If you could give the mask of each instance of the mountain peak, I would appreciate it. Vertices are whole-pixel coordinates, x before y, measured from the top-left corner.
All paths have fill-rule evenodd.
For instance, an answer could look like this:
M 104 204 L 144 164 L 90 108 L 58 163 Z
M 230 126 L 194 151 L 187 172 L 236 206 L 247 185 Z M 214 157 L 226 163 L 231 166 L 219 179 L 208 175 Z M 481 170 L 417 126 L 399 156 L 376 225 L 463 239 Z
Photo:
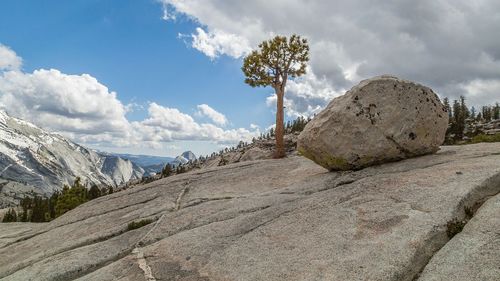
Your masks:
M 197 159 L 196 158 L 195 154 L 191 151 L 187 151 L 183 152 L 180 156 L 184 157 L 184 158 L 189 161 L 193 160 Z

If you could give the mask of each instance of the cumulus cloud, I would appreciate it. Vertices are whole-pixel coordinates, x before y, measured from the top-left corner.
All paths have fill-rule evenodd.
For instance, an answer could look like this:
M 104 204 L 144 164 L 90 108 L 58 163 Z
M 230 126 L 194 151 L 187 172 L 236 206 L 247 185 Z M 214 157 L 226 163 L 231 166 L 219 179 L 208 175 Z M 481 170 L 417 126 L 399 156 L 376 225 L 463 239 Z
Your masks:
M 495 102 L 500 102 L 500 80 L 492 79 L 476 79 L 465 83 L 460 83 L 456 85 L 450 90 L 467 96 L 467 103 L 476 107 L 477 108 L 481 106 L 487 105 L 491 105 Z M 491 100 L 491 103 L 484 103 L 485 100 Z M 493 97 L 493 99 L 490 98 Z
M 17 117 L 27 120 L 34 120 L 39 125 L 50 130 L 75 134 L 88 134 L 99 135 L 105 132 L 118 137 L 125 137 L 128 130 L 128 122 L 125 117 L 125 107 L 117 98 L 115 93 L 110 91 L 93 77 L 87 74 L 77 75 L 68 75 L 54 69 L 47 70 L 41 69 L 28 74 L 18 71 L 8 71 L 0 75 L 0 106 Z
M 194 20 L 209 34 L 214 32 L 227 34 L 247 40 L 249 46 L 254 48 L 262 41 L 276 34 L 288 35 L 294 33 L 302 35 L 309 39 L 311 50 L 311 70 L 316 78 L 324 84 L 325 91 L 344 92 L 362 79 L 383 74 L 392 74 L 428 85 L 444 96 L 456 98 L 463 93 L 471 103 L 489 104 L 498 99 L 498 95 L 486 94 L 500 78 L 500 37 L 494 36 L 500 28 L 500 18 L 497 13 L 500 9 L 500 2 L 493 0 L 476 1 L 460 0 L 386 1 L 375 4 L 370 0 L 312 1 L 305 2 L 300 0 L 274 1 L 162 0 L 169 14 L 183 14 Z M 218 40 L 217 54 L 236 57 L 228 46 L 234 42 Z M 304 96 L 287 93 L 288 99 L 297 104 L 304 103 Z M 465 87 L 478 84 L 489 85 L 483 95 L 472 92 L 479 87 Z M 313 111 L 317 104 L 317 98 L 311 98 L 311 108 L 301 106 L 300 113 Z M 216 52 L 200 48 L 211 59 Z M 324 96 L 325 92 L 314 89 L 312 95 Z M 197 38 L 200 33 L 197 29 L 192 35 Z M 307 88 L 307 79 L 299 83 L 304 83 Z
M 11 70 L 19 70 L 22 64 L 22 59 L 12 50 L 8 47 L 4 45 L 0 44 L 0 71 Z
M 193 117 L 175 108 L 164 107 L 156 103 L 150 103 L 148 107 L 148 115 L 144 120 L 131 122 L 126 117 L 126 113 L 142 107 L 134 103 L 125 105 L 118 99 L 118 95 L 89 74 L 73 75 L 63 73 L 55 69 L 40 69 L 30 73 L 26 73 L 19 70 L 20 64 L 15 67 L 9 67 L 15 64 L 9 63 L 7 68 L 0 72 L 0 107 L 11 115 L 33 123 L 48 130 L 60 133 L 80 143 L 94 146 L 109 145 L 116 147 L 137 147 L 160 148 L 162 144 L 175 141 L 188 140 L 196 140 L 207 141 L 220 144 L 234 144 L 241 140 L 248 141 L 261 132 L 257 128 L 245 129 L 246 128 L 228 129 L 221 128 L 229 123 L 226 117 L 206 104 L 198 105 L 198 113 L 210 119 L 214 124 L 196 122 Z M 19 61 L 23 61 L 14 52 L 9 49 Z
M 201 28 L 196 28 L 196 33 L 191 34 L 192 42 L 192 47 L 203 53 L 212 59 L 214 59 L 224 54 L 236 58 L 241 57 L 249 53 L 251 49 L 248 42 L 245 38 L 218 30 L 207 32 Z
M 292 81 L 288 81 L 286 88 L 286 94 L 284 98 L 285 114 L 290 117 L 297 117 L 302 116 L 304 117 L 311 116 L 317 113 L 330 101 L 334 98 L 342 94 L 342 92 L 336 90 L 331 87 L 325 78 L 319 79 L 310 69 L 304 76 Z M 267 105 L 273 108 L 276 108 L 276 95 L 273 94 L 268 96 L 266 100 Z
M 223 126 L 227 125 L 228 121 L 226 117 L 226 116 L 212 108 L 208 105 L 206 104 L 202 104 L 197 106 L 198 110 L 197 115 L 201 116 L 205 116 L 212 120 L 215 124 L 222 126 Z
M 148 140 L 159 142 L 163 141 L 182 140 L 201 140 L 212 141 L 224 144 L 235 143 L 241 140 L 248 141 L 261 133 L 256 127 L 251 130 L 242 128 L 236 129 L 230 129 L 226 130 L 213 124 L 196 122 L 190 115 L 183 113 L 176 109 L 162 106 L 155 103 L 151 103 L 148 110 L 149 114 L 149 118 L 134 125 L 142 132 Z

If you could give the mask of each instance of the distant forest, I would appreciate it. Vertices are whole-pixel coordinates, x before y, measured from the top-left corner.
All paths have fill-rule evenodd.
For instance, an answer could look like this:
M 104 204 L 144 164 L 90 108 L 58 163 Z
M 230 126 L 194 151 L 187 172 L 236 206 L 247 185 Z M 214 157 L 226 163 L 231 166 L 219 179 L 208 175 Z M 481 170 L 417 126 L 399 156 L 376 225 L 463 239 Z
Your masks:
M 4 216 L 2 222 L 48 222 L 58 217 L 84 203 L 104 195 L 113 193 L 113 187 L 100 188 L 95 185 L 88 189 L 83 185 L 81 183 L 81 179 L 77 177 L 72 186 L 64 185 L 62 191 L 55 191 L 50 197 L 46 198 L 37 195 L 27 196 L 20 201 L 20 207 L 21 211 L 17 212 L 15 208 L 10 208 Z
M 446 135 L 445 144 L 459 144 L 483 142 L 496 142 L 500 141 L 500 135 L 496 134 L 485 134 L 485 124 L 493 121 L 500 120 L 500 105 L 497 101 L 494 105 L 486 105 L 478 109 L 473 106 L 469 108 L 466 103 L 465 97 L 461 96 L 459 100 L 453 100 L 451 103 L 448 98 L 444 98 L 443 102 L 449 114 L 449 125 Z

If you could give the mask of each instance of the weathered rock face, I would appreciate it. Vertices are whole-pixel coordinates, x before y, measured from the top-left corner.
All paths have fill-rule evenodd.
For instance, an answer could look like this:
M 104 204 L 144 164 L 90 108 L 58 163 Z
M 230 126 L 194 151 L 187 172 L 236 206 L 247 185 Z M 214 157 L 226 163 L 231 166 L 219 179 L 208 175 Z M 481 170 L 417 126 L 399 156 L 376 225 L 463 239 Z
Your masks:
M 500 280 L 500 195 L 497 195 L 490 199 L 480 208 L 475 216 L 465 226 L 462 232 L 457 235 L 440 250 L 431 260 L 420 277 L 419 281 L 435 281 L 448 280 L 459 281 L 482 280 Z
M 95 199 L 46 224 L 0 224 L 0 277 L 1 281 L 58 280 L 128 280 L 132 281 L 171 280 L 266 280 L 334 280 L 407 281 L 416 280 L 422 271 L 422 280 L 467 280 L 498 281 L 499 214 L 498 196 L 488 200 L 477 212 L 461 232 L 450 240 L 447 235 L 447 222 L 464 219 L 466 211 L 500 192 L 500 143 L 443 147 L 438 153 L 349 172 L 330 172 L 302 157 L 294 156 L 278 160 L 250 161 L 178 175 Z M 127 232 L 127 223 L 152 218 L 154 223 Z M 479 278 L 449 278 L 460 274 Z
M 267 159 L 271 159 L 272 157 L 272 152 L 258 147 L 254 147 L 245 151 L 241 157 L 240 161 L 249 161 Z
M 227 164 L 231 164 L 246 161 L 271 159 L 274 157 L 276 144 L 274 139 L 265 139 L 263 140 L 258 140 L 245 147 L 238 148 L 233 151 L 225 152 L 221 155 L 220 155 L 207 159 L 199 168 L 211 168 L 219 166 L 224 162 Z M 298 136 L 297 133 L 284 134 L 285 151 L 287 155 L 295 155 Z
M 382 76 L 363 81 L 345 94 L 335 99 L 307 125 L 299 137 L 298 144 L 299 152 L 324 167 L 331 170 L 345 170 L 358 169 L 373 165 L 436 152 L 443 142 L 448 124 L 448 114 L 437 96 L 430 88 L 408 81 L 389 76 Z

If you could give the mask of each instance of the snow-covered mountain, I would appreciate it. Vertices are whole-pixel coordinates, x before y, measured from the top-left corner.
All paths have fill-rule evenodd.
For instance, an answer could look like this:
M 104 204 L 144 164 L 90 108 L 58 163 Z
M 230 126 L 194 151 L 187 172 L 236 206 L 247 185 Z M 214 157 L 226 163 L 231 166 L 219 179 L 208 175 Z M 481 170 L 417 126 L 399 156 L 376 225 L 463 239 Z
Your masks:
M 28 122 L 8 116 L 5 112 L 0 111 L 0 178 L 10 181 L 33 187 L 42 194 L 50 194 L 54 191 L 61 189 L 63 184 L 71 184 L 76 177 L 81 177 L 83 182 L 88 184 L 107 185 L 115 186 L 142 177 L 144 170 L 129 160 L 123 159 L 117 156 L 97 152 L 77 144 L 57 134 L 47 132 Z M 3 189 L 0 185 L 0 193 Z

